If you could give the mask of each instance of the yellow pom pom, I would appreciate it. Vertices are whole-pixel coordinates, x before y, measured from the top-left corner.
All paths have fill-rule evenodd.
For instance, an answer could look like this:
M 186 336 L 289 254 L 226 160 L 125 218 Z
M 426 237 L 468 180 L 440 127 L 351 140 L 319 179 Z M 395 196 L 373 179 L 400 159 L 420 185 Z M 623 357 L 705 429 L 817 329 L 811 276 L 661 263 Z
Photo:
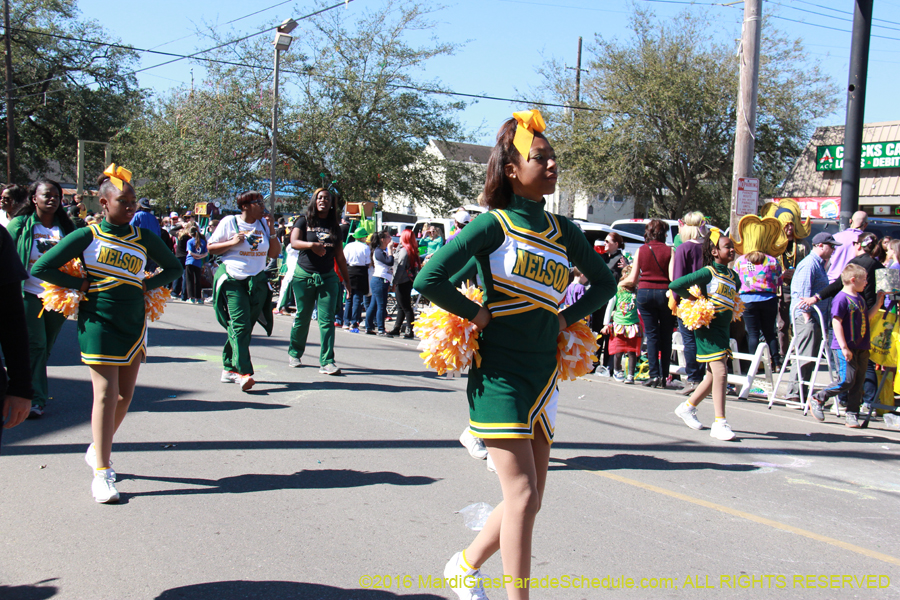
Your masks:
M 152 322 L 158 320 L 163 315 L 167 302 L 171 296 L 171 292 L 168 288 L 162 287 L 147 291 L 144 295 L 145 305 L 145 312 L 146 318 Z
M 570 325 L 557 335 L 557 358 L 560 372 L 559 378 L 563 380 L 572 380 L 589 373 L 593 370 L 597 352 L 599 348 L 597 341 L 598 335 L 591 331 L 587 324 L 586 320 L 580 320 Z
M 478 334 L 474 325 L 466 319 L 453 314 L 437 306 L 433 306 L 422 313 L 413 324 L 414 332 L 421 341 L 418 348 L 427 368 L 434 369 L 441 375 L 450 372 L 460 372 L 474 363 L 478 367 L 481 361 L 479 353 Z M 482 305 L 482 290 L 473 286 L 467 286 L 461 289 L 467 298 Z
M 86 295 L 79 290 L 65 288 L 45 282 L 41 284 L 45 291 L 37 295 L 41 298 L 45 310 L 50 310 L 62 313 L 66 318 L 77 318 L 79 305 Z M 84 278 L 85 274 L 82 264 L 78 259 L 72 259 L 58 270 L 74 277 Z
M 701 297 L 695 301 L 687 300 L 680 303 L 678 310 L 678 314 L 687 329 L 694 330 L 708 326 L 711 322 L 715 314 L 714 307 L 711 301 L 705 298 Z
M 736 296 L 733 311 L 732 317 L 732 321 L 735 322 L 742 320 L 742 315 L 745 309 L 745 305 L 739 296 Z

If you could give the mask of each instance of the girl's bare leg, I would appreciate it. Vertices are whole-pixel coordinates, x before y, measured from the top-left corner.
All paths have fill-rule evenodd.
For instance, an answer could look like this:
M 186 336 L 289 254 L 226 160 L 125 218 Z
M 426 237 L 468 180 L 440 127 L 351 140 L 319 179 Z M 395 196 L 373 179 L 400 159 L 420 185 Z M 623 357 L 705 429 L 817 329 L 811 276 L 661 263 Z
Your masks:
M 708 367 L 713 379 L 712 388 L 712 393 L 714 405 L 715 417 L 725 419 L 725 409 L 727 385 L 727 370 L 726 359 L 724 359 L 709 363 Z
M 513 581 L 506 585 L 509 600 L 528 600 L 529 590 L 520 583 L 529 578 L 533 527 L 545 486 L 551 446 L 542 432 L 538 430 L 534 440 L 522 439 L 486 439 L 485 443 L 497 468 L 504 499 L 492 512 L 483 529 L 465 552 L 465 558 L 473 567 L 478 568 L 500 548 L 504 567 L 504 575 L 511 577 Z
M 131 364 L 121 367 L 113 365 L 90 365 L 94 396 L 92 412 L 92 434 L 97 460 L 96 468 L 109 468 L 109 463 L 113 436 L 124 418 L 131 401 L 142 356 L 142 354 L 134 358 Z
M 119 367 L 111 365 L 89 365 L 90 367 L 94 394 L 91 423 L 93 440 L 96 454 L 96 469 L 108 468 L 115 423 L 116 410 L 119 392 L 118 385 Z
M 116 409 L 114 429 L 113 434 L 117 431 L 129 409 L 132 399 L 139 371 L 143 358 L 143 351 L 133 359 L 131 364 L 119 368 L 119 381 L 118 400 L 116 405 Z
M 688 399 L 688 404 L 696 407 L 704 399 L 708 396 L 713 386 L 713 375 L 710 369 L 711 363 L 707 363 L 707 369 L 703 379 Z

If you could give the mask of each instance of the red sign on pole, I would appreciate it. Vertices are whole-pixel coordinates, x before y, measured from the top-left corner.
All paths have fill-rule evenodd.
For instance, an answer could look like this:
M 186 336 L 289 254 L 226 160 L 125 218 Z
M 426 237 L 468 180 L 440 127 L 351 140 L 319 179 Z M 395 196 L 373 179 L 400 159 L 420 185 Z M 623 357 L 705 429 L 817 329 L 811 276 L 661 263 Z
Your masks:
M 738 178 L 738 184 L 736 196 L 736 214 L 740 216 L 757 213 L 759 194 L 759 178 L 743 178 Z

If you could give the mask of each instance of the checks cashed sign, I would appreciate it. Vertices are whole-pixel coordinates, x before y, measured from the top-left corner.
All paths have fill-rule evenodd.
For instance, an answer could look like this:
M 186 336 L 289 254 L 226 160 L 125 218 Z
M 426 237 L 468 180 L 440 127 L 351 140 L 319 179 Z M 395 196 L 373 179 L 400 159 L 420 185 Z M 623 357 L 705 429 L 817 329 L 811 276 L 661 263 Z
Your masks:
M 894 168 L 900 167 L 900 141 L 866 143 L 862 145 L 860 169 Z M 817 146 L 816 159 L 816 171 L 827 171 L 842 170 L 843 166 L 844 150 L 844 145 L 829 145 L 825 146 Z

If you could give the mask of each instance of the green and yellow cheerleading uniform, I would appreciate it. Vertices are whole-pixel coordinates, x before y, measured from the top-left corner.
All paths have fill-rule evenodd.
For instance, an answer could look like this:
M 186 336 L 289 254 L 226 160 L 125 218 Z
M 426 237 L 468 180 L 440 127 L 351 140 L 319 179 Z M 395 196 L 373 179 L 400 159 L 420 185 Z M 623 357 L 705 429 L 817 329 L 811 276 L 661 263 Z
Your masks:
M 112 225 L 104 219 L 100 224 L 80 229 L 66 236 L 35 263 L 31 274 L 50 283 L 66 288 L 79 289 L 83 280 L 57 270 L 73 258 L 81 258 L 91 283 L 78 312 L 78 336 L 83 363 L 91 365 L 129 365 L 142 350 L 146 355 L 146 337 L 147 325 L 145 316 L 143 282 L 148 290 L 163 286 L 181 276 L 183 268 L 162 240 L 153 232 L 129 225 Z M 149 258 L 162 267 L 161 272 L 146 279 L 143 273 Z
M 740 286 L 740 282 L 736 272 L 726 266 L 715 263 L 671 282 L 669 288 L 681 297 L 690 297 L 688 289 L 696 284 L 713 303 L 715 315 L 708 326 L 699 328 L 694 332 L 697 346 L 697 361 L 707 363 L 719 360 L 730 356 L 730 328 L 732 320 L 732 313 Z
M 506 209 L 491 211 L 475 219 L 428 261 L 416 279 L 415 288 L 441 308 L 470 320 L 474 319 L 481 307 L 460 293 L 451 282 L 451 277 L 465 267 L 473 256 L 484 288 L 485 303 L 493 318 L 479 337 L 481 364 L 471 368 L 468 380 L 470 427 L 475 436 L 485 438 L 534 438 L 539 423 L 548 441 L 553 441 L 558 393 L 557 336 L 559 332 L 559 305 L 569 284 L 569 266 L 572 262 L 588 277 L 592 285 L 582 298 L 561 312 L 568 324 L 583 318 L 604 304 L 615 292 L 615 282 L 604 261 L 592 249 L 580 229 L 565 218 L 545 212 L 545 203 L 514 196 Z

